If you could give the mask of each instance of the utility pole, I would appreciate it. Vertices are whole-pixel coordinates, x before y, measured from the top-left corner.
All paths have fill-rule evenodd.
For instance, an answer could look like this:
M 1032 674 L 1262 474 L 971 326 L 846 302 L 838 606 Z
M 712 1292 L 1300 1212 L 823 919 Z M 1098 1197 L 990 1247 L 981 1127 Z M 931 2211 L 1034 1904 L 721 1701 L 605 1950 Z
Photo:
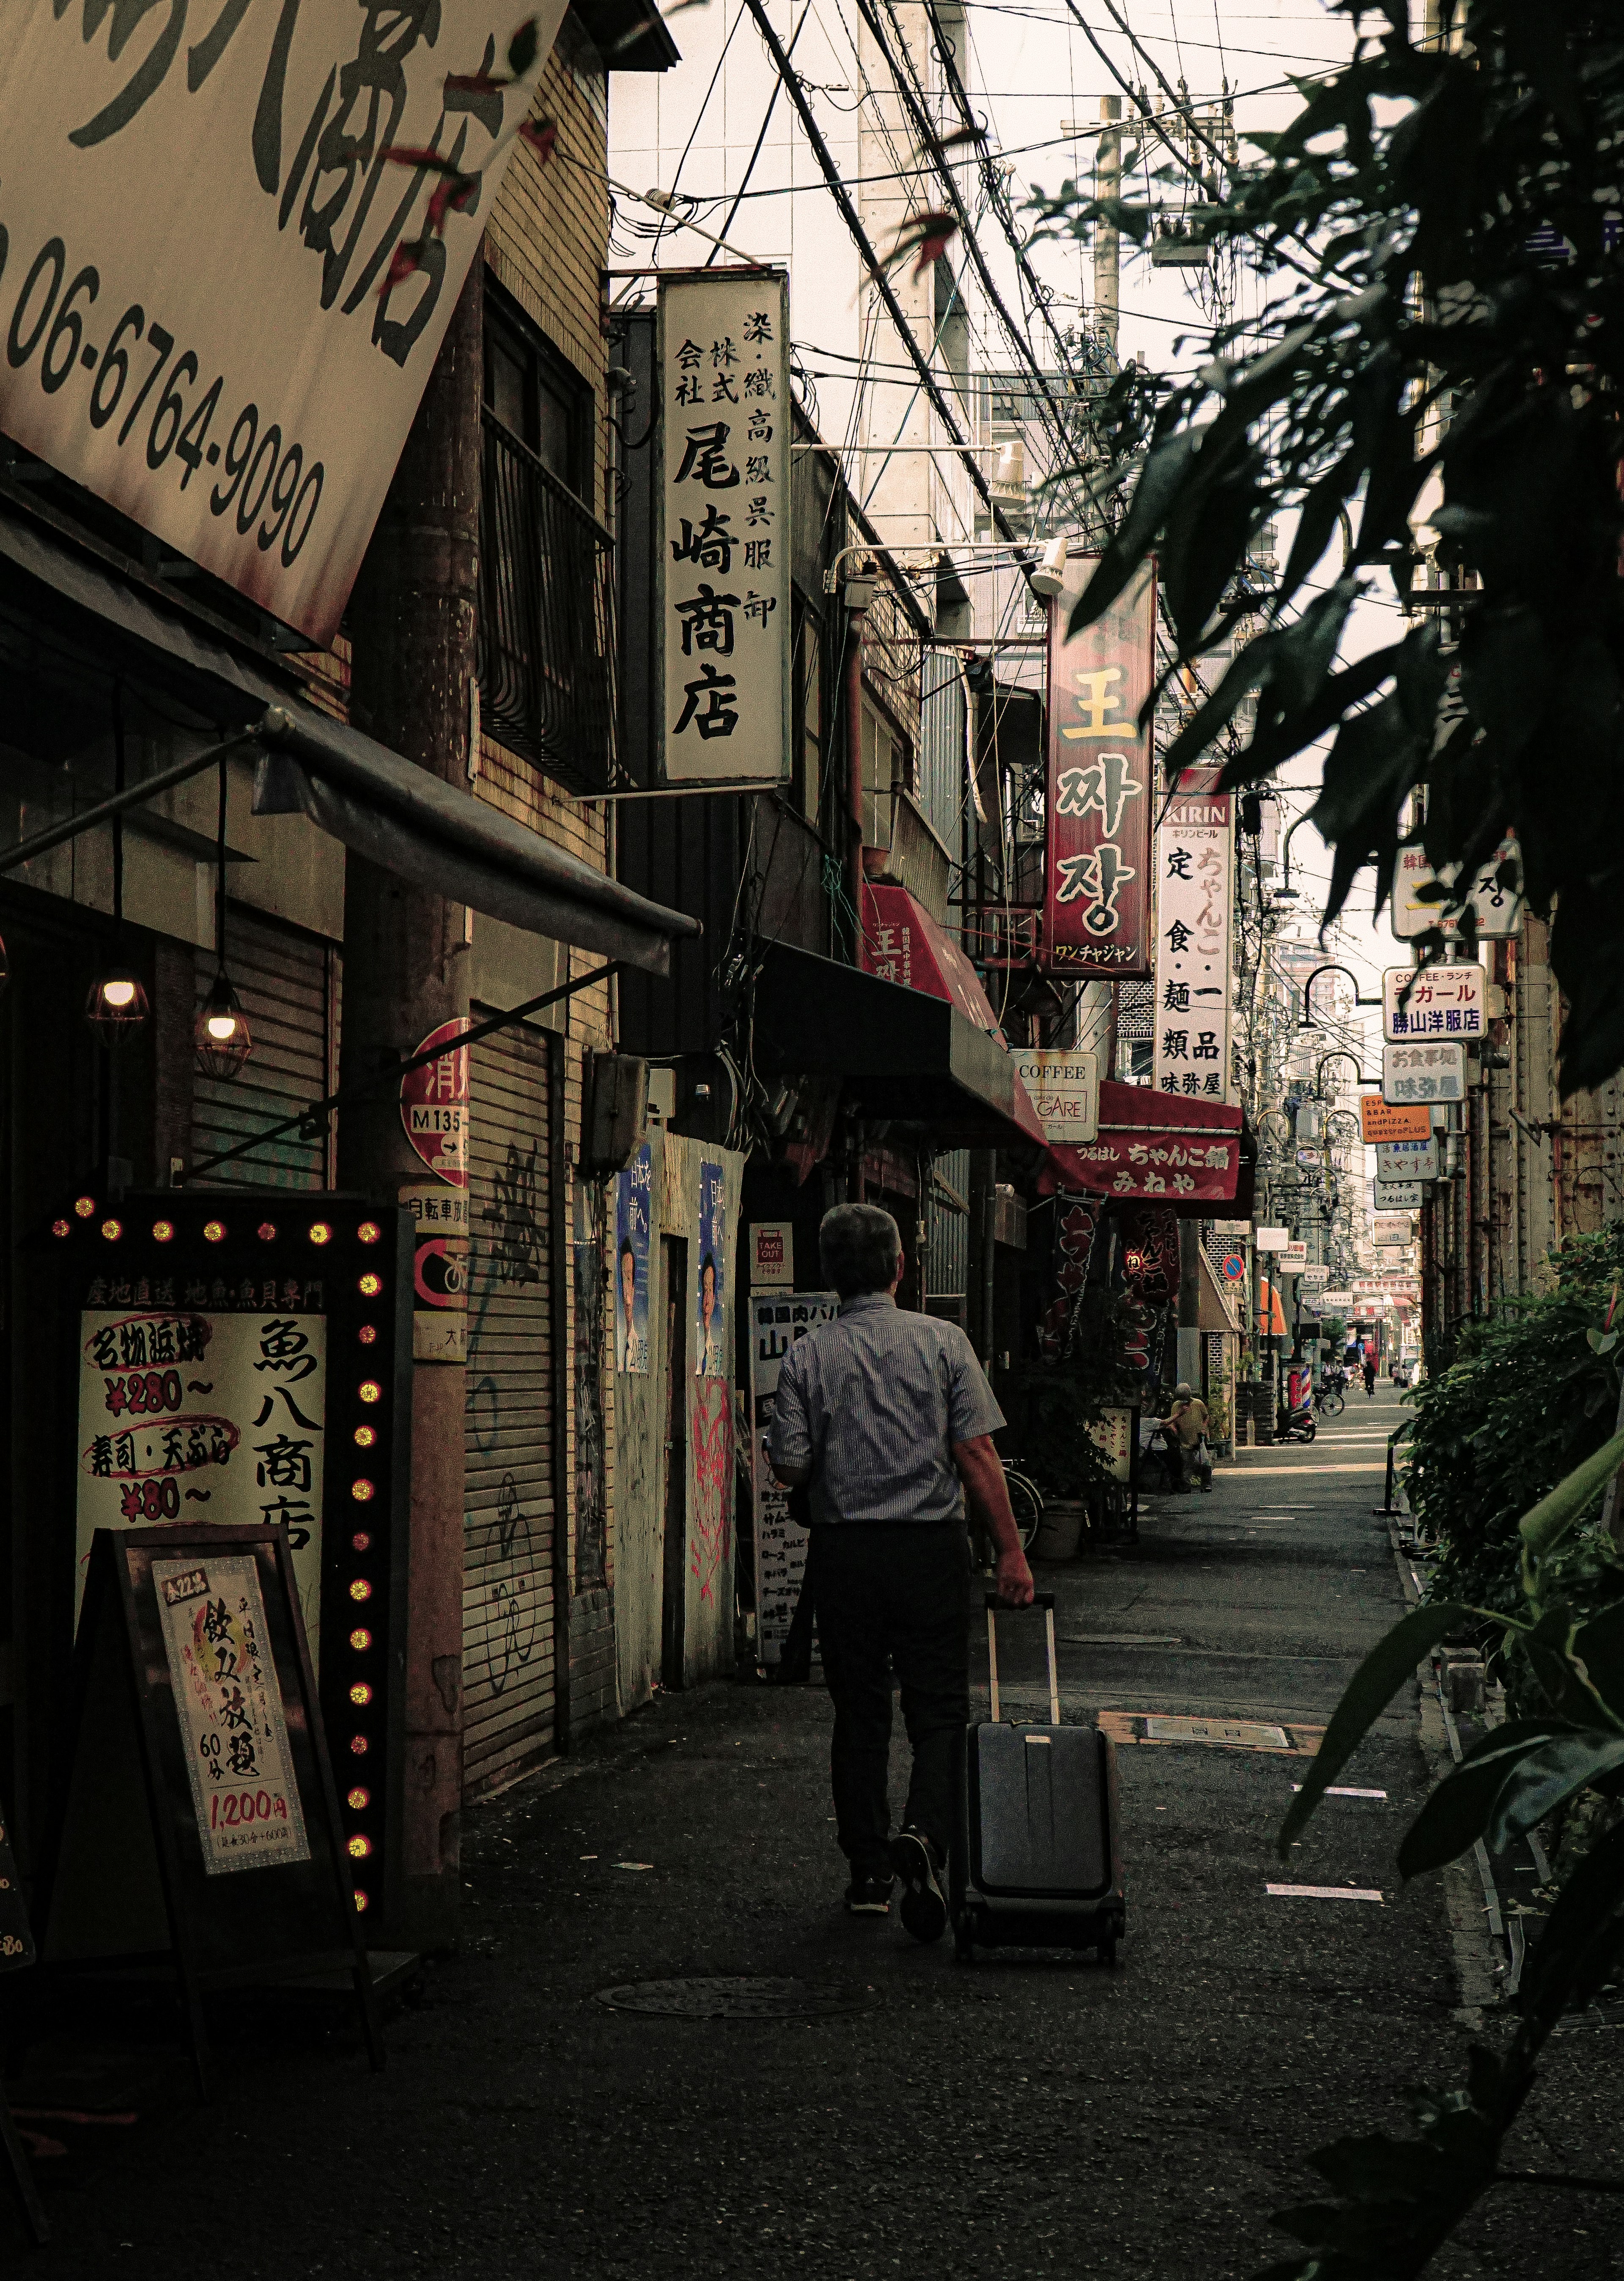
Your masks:
M 429 773 L 466 790 L 476 648 L 483 367 L 483 259 L 476 259 L 466 282 L 372 537 L 349 607 L 353 649 L 351 712 L 356 724 Z M 403 1922 L 389 1927 L 390 1945 L 434 1952 L 453 1945 L 458 1922 L 462 1740 L 462 1624 L 465 1370 L 460 1359 L 414 1363 L 411 1527 L 406 1651 Z M 414 1051 L 435 1028 L 469 1013 L 469 964 L 465 909 L 350 852 L 346 860 L 342 1086 L 360 1087 Z M 391 1204 L 432 1179 L 408 1140 L 394 1086 L 379 1100 L 344 1110 L 338 1125 L 339 1184 Z
M 1100 217 L 1094 223 L 1094 294 L 1096 325 L 1105 341 L 1110 359 L 1117 358 L 1119 321 L 1119 230 L 1115 223 Z M 1100 200 L 1119 198 L 1121 185 L 1121 139 L 1122 97 L 1109 95 L 1101 97 L 1100 117 L 1103 123 L 1096 148 L 1096 196 Z

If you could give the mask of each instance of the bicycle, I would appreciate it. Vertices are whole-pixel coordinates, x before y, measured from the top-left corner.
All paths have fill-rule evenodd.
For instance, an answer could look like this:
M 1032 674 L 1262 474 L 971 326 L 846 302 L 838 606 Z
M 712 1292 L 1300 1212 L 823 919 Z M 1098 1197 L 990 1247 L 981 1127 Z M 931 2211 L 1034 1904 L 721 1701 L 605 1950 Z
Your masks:
M 1011 1459 L 1001 1459 L 1023 1552 L 1030 1554 L 1043 1517 L 1044 1504 L 1040 1489 Z M 990 1570 L 995 1566 L 994 1549 L 973 1511 L 969 1517 L 973 1555 L 978 1569 Z
M 1315 1408 L 1324 1416 L 1331 1418 L 1342 1414 L 1345 1408 L 1345 1402 L 1341 1390 L 1334 1387 L 1322 1386 L 1316 1393 Z

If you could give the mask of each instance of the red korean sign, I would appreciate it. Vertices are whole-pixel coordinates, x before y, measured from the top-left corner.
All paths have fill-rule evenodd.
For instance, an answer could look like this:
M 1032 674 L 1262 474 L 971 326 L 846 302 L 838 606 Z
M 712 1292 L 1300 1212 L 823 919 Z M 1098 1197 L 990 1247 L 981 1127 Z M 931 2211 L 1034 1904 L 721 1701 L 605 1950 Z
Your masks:
M 458 1188 L 467 1188 L 470 1054 L 466 1047 L 455 1047 L 402 1078 L 400 1101 L 402 1122 L 414 1149 L 435 1177 Z M 443 1046 L 452 1046 L 470 1026 L 468 1017 L 458 1017 L 433 1030 L 414 1048 L 414 1056 Z
M 1150 844 L 1155 760 L 1151 734 L 1138 729 L 1138 715 L 1153 685 L 1156 593 L 1155 567 L 1146 564 L 1103 615 L 1072 638 L 1066 634 L 1071 612 L 1096 565 L 1096 557 L 1073 557 L 1067 565 L 1065 587 L 1050 606 L 1046 879 L 1042 964 L 1055 974 L 1117 979 L 1149 975 Z

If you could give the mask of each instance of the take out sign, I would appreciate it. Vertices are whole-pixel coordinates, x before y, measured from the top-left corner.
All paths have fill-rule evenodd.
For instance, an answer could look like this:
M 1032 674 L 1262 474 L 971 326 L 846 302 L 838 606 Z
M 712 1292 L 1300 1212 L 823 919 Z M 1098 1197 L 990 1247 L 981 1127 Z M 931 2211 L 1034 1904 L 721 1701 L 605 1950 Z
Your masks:
M 1389 1103 L 1378 1095 L 1368 1094 L 1360 1096 L 1361 1140 L 1367 1145 L 1427 1140 L 1431 1131 L 1431 1109 L 1427 1103 L 1402 1104 Z

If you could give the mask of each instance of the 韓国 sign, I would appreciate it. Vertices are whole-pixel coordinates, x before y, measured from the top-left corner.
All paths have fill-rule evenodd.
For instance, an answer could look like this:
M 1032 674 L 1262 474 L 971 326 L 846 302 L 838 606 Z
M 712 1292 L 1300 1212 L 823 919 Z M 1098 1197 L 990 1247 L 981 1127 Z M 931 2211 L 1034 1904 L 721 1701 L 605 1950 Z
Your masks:
M 1099 1082 L 1097 1056 L 1092 1052 L 1052 1048 L 1012 1049 L 1010 1057 L 1030 1096 L 1049 1142 L 1084 1143 L 1095 1140 L 1098 1127 Z
M 663 275 L 660 278 L 656 493 L 661 504 L 656 574 L 657 687 L 664 692 L 660 746 L 668 782 L 776 782 L 788 776 L 790 762 L 790 448 L 793 412 L 788 386 L 788 290 L 784 272 L 713 270 Z
M 1481 965 L 1460 965 L 1387 969 L 1383 975 L 1384 1038 L 1390 1042 L 1411 1042 L 1435 1037 L 1463 1041 L 1481 1040 L 1486 1028 L 1486 974 Z
M 1447 865 L 1442 873 L 1435 873 L 1419 846 L 1399 849 L 1392 897 L 1392 931 L 1400 940 L 1411 940 L 1436 927 L 1448 940 L 1459 934 L 1458 918 L 1444 916 L 1441 903 L 1420 901 L 1419 890 L 1440 881 L 1451 885 L 1458 875 L 1458 865 Z M 1477 934 L 1487 939 L 1515 935 L 1520 924 L 1522 905 L 1520 854 L 1515 836 L 1508 834 L 1487 865 L 1478 873 L 1467 900 L 1475 915 Z
M 1440 1171 L 1440 1153 L 1436 1132 L 1430 1132 L 1426 1139 L 1378 1144 L 1376 1177 L 1378 1187 L 1395 1181 L 1420 1182 L 1438 1179 Z
M 257 1563 L 251 1555 L 228 1555 L 201 1561 L 154 1560 L 151 1572 L 178 1716 L 185 1743 L 192 1798 L 206 1875 L 311 1859 L 303 1812 L 291 1764 L 281 1689 L 272 1660 Z
M 1465 1098 L 1465 1044 L 1442 1039 L 1425 1044 L 1384 1045 L 1382 1059 L 1382 1097 L 1394 1104 L 1458 1101 Z
M 7 154 L 0 215 L 10 252 L 0 283 L 0 424 L 7 436 L 320 645 L 331 639 L 563 12 L 562 0 L 542 0 L 535 17 L 539 44 L 525 85 L 476 90 L 470 77 L 503 67 L 517 12 L 508 0 L 385 11 L 342 0 L 286 0 L 279 11 L 228 0 L 207 12 L 126 3 L 115 8 L 13 5 L 0 14 L 0 147 Z M 433 169 L 390 159 L 391 149 L 437 151 L 469 180 L 436 238 L 423 226 Z M 396 250 L 422 238 L 423 266 L 395 277 Z
M 1154 755 L 1150 733 L 1137 725 L 1154 677 L 1155 572 L 1147 565 L 1102 616 L 1073 638 L 1067 632 L 1072 610 L 1095 567 L 1094 558 L 1078 557 L 1067 564 L 1064 588 L 1050 605 L 1047 866 L 1042 961 L 1049 970 L 1074 977 L 1139 978 L 1151 971 L 1148 939 Z
M 1359 1103 L 1362 1141 L 1366 1145 L 1424 1140 L 1431 1131 L 1430 1110 L 1426 1106 L 1411 1104 L 1398 1106 L 1388 1103 L 1380 1095 L 1361 1095 Z
M 1230 1088 L 1230 942 L 1234 845 L 1231 800 L 1227 795 L 1172 796 L 1156 831 L 1156 927 L 1153 1083 L 1156 1091 L 1227 1101 Z

